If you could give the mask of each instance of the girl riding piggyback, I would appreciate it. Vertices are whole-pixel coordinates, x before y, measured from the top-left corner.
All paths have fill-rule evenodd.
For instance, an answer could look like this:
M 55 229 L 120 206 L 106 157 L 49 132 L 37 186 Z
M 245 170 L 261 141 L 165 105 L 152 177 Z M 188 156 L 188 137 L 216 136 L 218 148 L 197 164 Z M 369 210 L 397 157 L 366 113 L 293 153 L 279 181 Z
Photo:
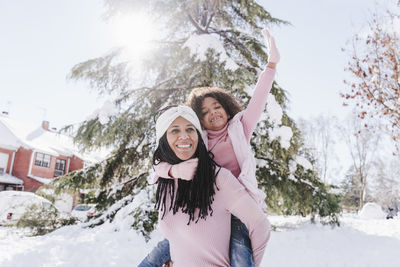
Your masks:
M 214 156 L 214 161 L 219 165 L 229 170 L 237 178 L 261 209 L 265 211 L 265 193 L 259 189 L 256 177 L 256 162 L 250 146 L 250 140 L 267 102 L 267 97 L 272 86 L 275 74 L 275 69 L 280 57 L 273 38 L 266 29 L 262 31 L 269 45 L 269 58 L 267 66 L 261 73 L 250 101 L 246 109 L 242 110 L 235 98 L 225 90 L 215 87 L 204 87 L 193 89 L 188 98 L 187 103 L 196 113 L 201 123 L 203 130 L 203 139 L 209 150 Z M 231 222 L 231 232 L 230 255 L 231 266 L 254 266 L 254 263 L 248 229 L 240 220 L 232 215 Z M 192 159 L 175 165 L 170 165 L 166 163 L 161 163 L 154 167 L 156 173 L 159 177 L 168 178 L 178 178 L 186 180 L 192 179 L 197 167 L 197 159 Z

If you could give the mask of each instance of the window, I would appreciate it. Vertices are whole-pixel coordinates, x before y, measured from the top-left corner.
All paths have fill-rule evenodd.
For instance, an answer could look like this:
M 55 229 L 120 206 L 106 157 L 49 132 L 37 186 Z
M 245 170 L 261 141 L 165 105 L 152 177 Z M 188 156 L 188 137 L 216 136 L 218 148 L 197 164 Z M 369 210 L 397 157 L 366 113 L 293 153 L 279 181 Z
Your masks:
M 46 154 L 40 153 L 37 152 L 36 155 L 35 165 L 38 166 L 49 168 L 50 166 L 51 156 Z
M 0 175 L 4 174 L 6 171 L 6 167 L 7 169 L 9 155 L 5 153 L 1 153 L 0 151 Z
M 67 161 L 60 159 L 56 159 L 56 163 L 54 175 L 55 177 L 64 175 L 65 167 L 65 162 Z

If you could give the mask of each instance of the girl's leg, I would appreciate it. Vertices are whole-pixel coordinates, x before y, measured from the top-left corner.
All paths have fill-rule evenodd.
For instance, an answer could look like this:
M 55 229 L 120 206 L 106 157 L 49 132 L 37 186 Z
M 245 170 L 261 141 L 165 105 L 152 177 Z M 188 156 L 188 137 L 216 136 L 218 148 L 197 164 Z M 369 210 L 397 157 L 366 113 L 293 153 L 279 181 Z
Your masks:
M 169 242 L 167 239 L 163 239 L 165 240 L 160 241 L 157 245 L 146 257 L 138 266 L 139 267 L 159 267 L 171 260 L 170 253 Z
M 253 252 L 252 254 L 251 242 L 249 237 L 249 233 L 247 227 L 236 217 L 232 215 L 231 218 L 231 229 L 230 252 L 230 259 L 231 267 L 254 267 Z

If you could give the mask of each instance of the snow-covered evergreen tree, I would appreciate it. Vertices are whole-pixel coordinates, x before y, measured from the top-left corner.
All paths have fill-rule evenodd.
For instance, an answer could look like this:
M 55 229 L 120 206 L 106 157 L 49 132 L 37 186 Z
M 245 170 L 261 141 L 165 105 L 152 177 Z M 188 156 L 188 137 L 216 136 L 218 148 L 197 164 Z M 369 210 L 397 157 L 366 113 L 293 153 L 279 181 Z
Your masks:
M 249 100 L 259 74 L 266 64 L 268 58 L 265 45 L 261 33 L 261 28 L 288 23 L 274 17 L 255 1 L 228 0 L 152 0 L 146 1 L 106 0 L 110 18 L 118 14 L 131 12 L 132 17 L 138 9 L 145 9 L 158 23 L 163 30 L 152 53 L 140 65 L 142 75 L 135 71 L 138 63 L 124 59 L 124 47 L 117 48 L 102 56 L 78 64 L 71 70 L 70 79 L 85 80 L 100 94 L 109 94 L 113 99 L 113 112 L 102 114 L 82 122 L 76 132 L 75 141 L 88 149 L 104 146 L 111 146 L 115 148 L 113 155 L 106 161 L 58 180 L 58 188 L 95 188 L 97 192 L 93 196 L 99 208 L 104 210 L 122 199 L 132 199 L 132 195 L 146 187 L 155 143 L 155 134 L 153 116 L 158 109 L 168 104 L 184 103 L 192 88 L 203 86 L 217 86 L 230 90 L 245 107 Z M 319 215 L 332 223 L 337 223 L 337 214 L 340 210 L 338 196 L 329 192 L 329 187 L 321 182 L 302 148 L 301 135 L 294 122 L 286 113 L 287 98 L 284 90 L 274 83 L 269 98 L 265 114 L 259 124 L 251 142 L 258 160 L 258 174 L 259 183 L 267 195 L 267 203 L 272 212 L 287 214 Z M 155 218 L 147 210 L 138 219 Z M 104 212 L 110 215 L 103 218 L 112 220 L 114 213 Z

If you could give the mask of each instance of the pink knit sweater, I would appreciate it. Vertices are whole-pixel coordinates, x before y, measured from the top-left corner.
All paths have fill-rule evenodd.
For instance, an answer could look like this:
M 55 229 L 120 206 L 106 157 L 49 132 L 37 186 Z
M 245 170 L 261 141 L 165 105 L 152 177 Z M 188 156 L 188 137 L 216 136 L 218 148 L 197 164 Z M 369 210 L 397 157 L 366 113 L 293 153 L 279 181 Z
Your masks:
M 159 227 L 163 235 L 169 240 L 171 257 L 174 267 L 183 267 L 226 266 L 230 266 L 229 256 L 230 228 L 231 214 L 235 215 L 246 225 L 249 230 L 249 236 L 251 241 L 255 266 L 259 266 L 268 240 L 270 235 L 270 225 L 265 215 L 234 176 L 227 170 L 222 168 L 217 177 L 216 182 L 219 189 L 216 192 L 212 206 L 213 212 L 212 216 L 208 216 L 206 220 L 201 219 L 196 223 L 192 222 L 187 226 L 189 216 L 179 211 L 174 214 L 170 211 L 167 211 L 163 219 L 159 221 Z

